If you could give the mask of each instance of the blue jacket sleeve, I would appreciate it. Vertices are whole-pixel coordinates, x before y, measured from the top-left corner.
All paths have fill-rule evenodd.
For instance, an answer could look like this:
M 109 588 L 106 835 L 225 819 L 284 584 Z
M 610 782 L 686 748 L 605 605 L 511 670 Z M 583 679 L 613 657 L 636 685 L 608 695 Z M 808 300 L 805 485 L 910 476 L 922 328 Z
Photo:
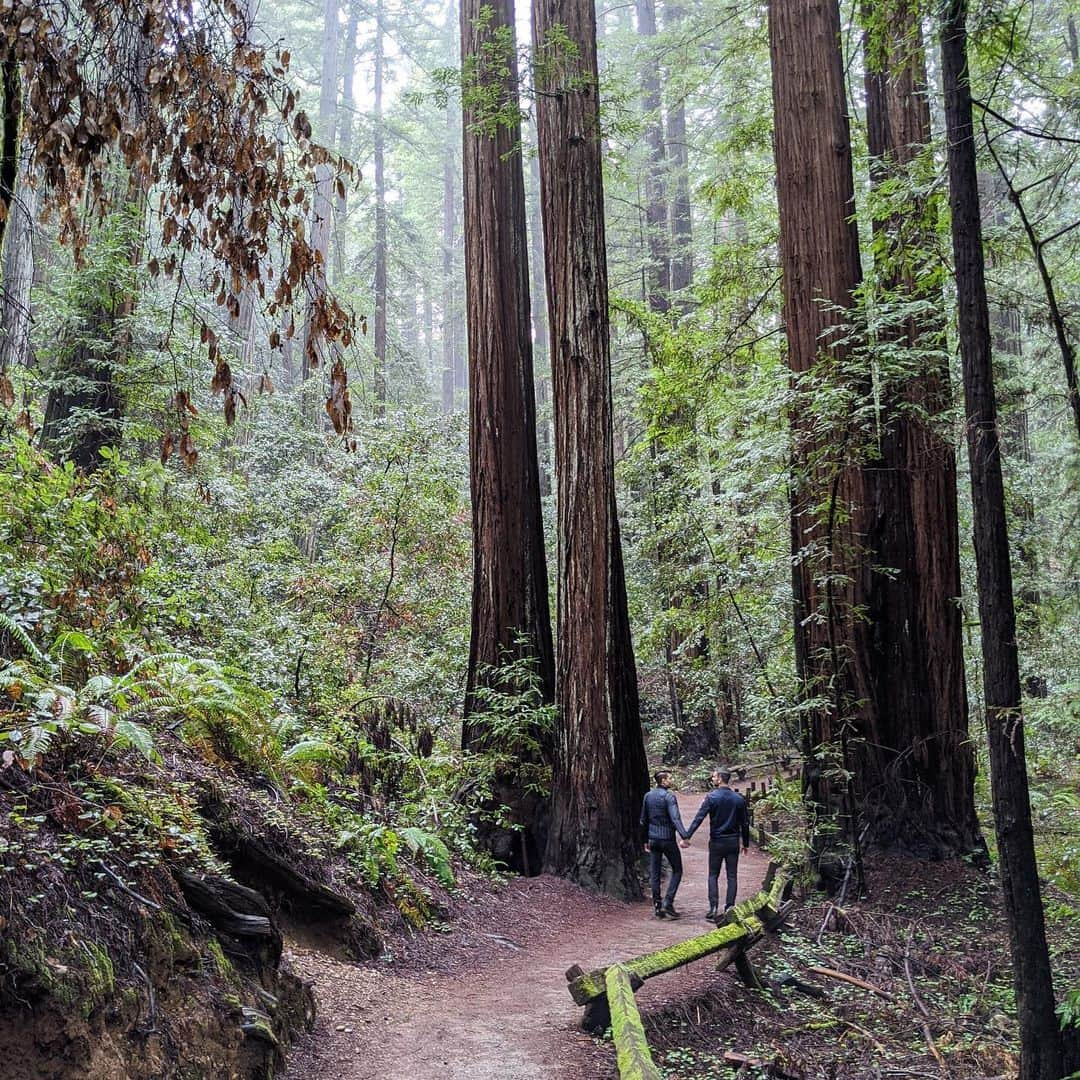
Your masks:
M 668 813 L 672 824 L 680 837 L 684 839 L 688 839 L 689 835 L 682 822 L 679 807 L 675 795 L 669 792 L 666 799 Z
M 689 839 L 708 815 L 710 806 L 710 801 L 707 795 L 691 824 L 687 830 L 685 838 Z

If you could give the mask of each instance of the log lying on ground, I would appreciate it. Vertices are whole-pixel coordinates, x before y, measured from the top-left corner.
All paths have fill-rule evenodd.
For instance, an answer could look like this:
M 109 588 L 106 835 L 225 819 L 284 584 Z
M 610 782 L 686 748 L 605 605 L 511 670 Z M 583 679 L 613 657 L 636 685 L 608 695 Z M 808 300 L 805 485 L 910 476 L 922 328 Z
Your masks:
M 725 924 L 706 934 L 624 962 L 620 966 L 624 968 L 630 978 L 647 979 L 722 951 L 719 966 L 721 970 L 734 962 L 772 926 L 782 918 L 787 909 L 783 902 L 790 889 L 790 879 L 786 874 L 773 872 L 768 878 L 769 888 L 736 906 L 726 917 Z M 583 1025 L 588 1030 L 597 1030 L 607 1026 L 609 1015 L 607 996 L 607 966 L 586 973 L 577 964 L 566 972 L 569 992 L 577 1004 L 587 1007 Z
M 289 897 L 294 909 L 311 917 L 332 918 L 343 918 L 356 914 L 356 906 L 348 897 L 313 879 L 280 855 L 257 837 L 238 833 L 233 838 L 232 862 L 242 867 L 247 873 L 269 882 Z
M 189 906 L 210 922 L 230 952 L 246 955 L 257 962 L 265 959 L 275 966 L 280 958 L 282 949 L 282 937 L 271 916 L 269 905 L 262 895 L 223 876 L 210 874 L 198 875 L 179 868 L 172 871 Z
M 615 965 L 607 969 L 605 981 L 613 1038 L 615 1043 L 620 1080 L 661 1080 L 661 1073 L 654 1063 L 634 996 L 635 988 L 630 972 L 622 965 Z
M 208 822 L 210 837 L 215 848 L 228 862 L 235 875 L 261 887 L 265 885 L 285 896 L 294 915 L 305 921 L 346 919 L 356 914 L 356 905 L 346 896 L 313 878 L 270 843 L 249 831 L 234 817 L 224 796 L 219 790 L 205 792 L 199 808 Z

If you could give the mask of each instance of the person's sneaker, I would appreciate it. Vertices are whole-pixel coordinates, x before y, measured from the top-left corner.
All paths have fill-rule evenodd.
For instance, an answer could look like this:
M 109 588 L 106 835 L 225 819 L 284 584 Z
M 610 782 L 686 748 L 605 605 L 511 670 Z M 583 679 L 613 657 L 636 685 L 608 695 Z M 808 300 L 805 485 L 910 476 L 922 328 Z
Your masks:
M 662 909 L 662 913 L 663 915 L 673 919 L 677 919 L 681 917 L 681 914 L 674 908 L 672 904 L 665 904 Z
M 715 921 L 717 918 L 717 909 L 715 906 L 711 906 L 705 916 L 706 920 Z
M 665 918 L 665 912 L 662 906 L 658 902 L 654 906 L 654 916 L 659 919 Z

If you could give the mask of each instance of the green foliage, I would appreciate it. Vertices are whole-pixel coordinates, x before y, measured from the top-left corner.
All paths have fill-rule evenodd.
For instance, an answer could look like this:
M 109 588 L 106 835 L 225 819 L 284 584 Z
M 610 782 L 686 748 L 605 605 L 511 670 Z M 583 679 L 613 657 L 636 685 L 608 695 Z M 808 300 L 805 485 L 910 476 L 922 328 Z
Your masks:
M 400 830 L 400 835 L 414 854 L 421 854 L 434 874 L 446 888 L 452 888 L 455 884 L 455 876 L 452 868 L 450 852 L 443 840 L 436 835 L 414 826 L 410 826 Z

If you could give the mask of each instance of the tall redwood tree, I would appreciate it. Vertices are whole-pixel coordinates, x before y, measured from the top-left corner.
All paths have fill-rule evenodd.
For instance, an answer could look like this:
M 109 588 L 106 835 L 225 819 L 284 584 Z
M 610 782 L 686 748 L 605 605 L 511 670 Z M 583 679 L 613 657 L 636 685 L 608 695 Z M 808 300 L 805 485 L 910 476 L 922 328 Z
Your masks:
M 598 92 L 595 12 L 591 0 L 533 0 L 533 28 L 537 70 L 537 121 L 555 421 L 559 561 L 556 701 L 559 708 L 547 869 L 597 889 L 623 896 L 639 895 L 636 867 L 636 823 L 647 775 L 615 497 L 607 281 Z
M 982 845 L 974 804 L 974 755 L 968 734 L 968 707 L 964 675 L 955 456 L 952 445 L 940 434 L 941 415 L 952 407 L 939 280 L 912 267 L 930 261 L 936 240 L 936 203 L 917 194 L 899 211 L 876 214 L 874 226 L 879 290 L 912 314 L 892 320 L 884 335 L 902 362 L 889 372 L 887 356 L 878 369 L 882 422 L 876 449 L 865 472 L 864 544 L 873 559 L 863 559 L 860 577 L 866 601 L 871 709 L 854 753 L 862 826 L 879 846 L 899 845 L 941 855 L 970 851 Z M 932 134 L 918 9 L 908 0 L 887 0 L 871 9 L 866 42 L 867 129 L 873 183 L 914 181 Z
M 461 48 L 464 79 L 463 170 L 466 299 L 469 369 L 470 466 L 474 549 L 471 635 L 463 737 L 465 746 L 485 745 L 491 733 L 470 718 L 484 710 L 482 687 L 513 691 L 502 670 L 510 660 L 531 660 L 543 701 L 553 701 L 555 681 L 537 451 L 526 215 L 518 114 L 516 48 L 513 43 L 514 11 L 512 0 L 461 0 Z M 543 846 L 535 835 L 537 808 L 517 792 L 505 793 L 525 829 L 520 869 L 538 868 Z
M 854 790 L 831 765 L 850 769 L 851 739 L 864 719 L 867 654 L 860 641 L 856 589 L 863 544 L 854 518 L 863 502 L 862 473 L 835 428 L 819 431 L 804 383 L 807 373 L 831 369 L 840 378 L 851 379 L 850 350 L 840 329 L 861 277 L 843 63 L 840 48 L 840 21 L 837 0 L 770 0 L 769 29 L 774 111 L 774 138 L 788 359 L 798 396 L 792 410 L 791 522 L 796 662 L 806 697 L 820 703 L 808 711 L 804 728 L 808 764 L 805 781 L 811 801 L 827 818 L 842 800 L 847 833 L 856 836 Z M 823 764 L 817 750 L 834 747 L 844 760 Z M 852 399 L 866 392 L 866 386 L 855 385 Z

